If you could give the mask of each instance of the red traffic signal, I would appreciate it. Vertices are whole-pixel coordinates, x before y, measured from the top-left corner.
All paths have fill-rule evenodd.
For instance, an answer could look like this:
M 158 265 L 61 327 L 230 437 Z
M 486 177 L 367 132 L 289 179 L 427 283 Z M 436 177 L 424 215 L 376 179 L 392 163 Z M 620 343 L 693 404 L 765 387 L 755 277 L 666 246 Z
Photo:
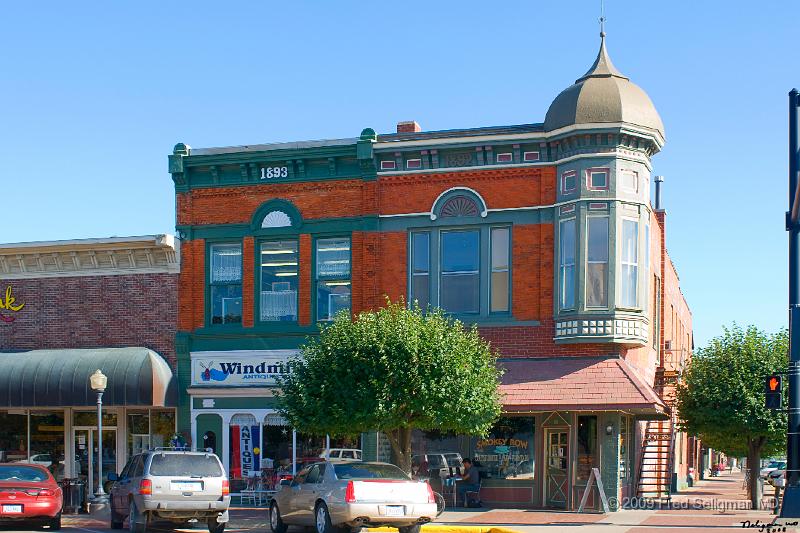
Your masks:
M 765 406 L 769 409 L 781 409 L 782 397 L 782 375 L 773 375 L 767 376 L 765 382 Z

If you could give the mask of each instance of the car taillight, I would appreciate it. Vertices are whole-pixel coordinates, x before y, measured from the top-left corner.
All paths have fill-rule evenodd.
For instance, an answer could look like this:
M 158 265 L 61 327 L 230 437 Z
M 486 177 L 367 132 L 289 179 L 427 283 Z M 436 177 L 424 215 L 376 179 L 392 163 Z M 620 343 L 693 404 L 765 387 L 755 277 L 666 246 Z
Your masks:
M 428 501 L 429 504 L 434 503 L 436 503 L 434 492 L 430 484 L 426 483 L 427 487 Z
M 222 482 L 222 495 L 227 497 L 230 493 L 230 487 L 229 480 L 227 479 L 223 479 Z
M 139 491 L 138 491 L 140 495 L 152 495 L 152 481 L 148 479 L 141 479 L 139 487 Z
M 42 489 L 38 492 L 38 496 L 52 497 L 56 495 L 56 491 L 52 489 Z
M 346 487 L 345 496 L 345 503 L 353 503 L 356 501 L 353 481 L 349 481 Z

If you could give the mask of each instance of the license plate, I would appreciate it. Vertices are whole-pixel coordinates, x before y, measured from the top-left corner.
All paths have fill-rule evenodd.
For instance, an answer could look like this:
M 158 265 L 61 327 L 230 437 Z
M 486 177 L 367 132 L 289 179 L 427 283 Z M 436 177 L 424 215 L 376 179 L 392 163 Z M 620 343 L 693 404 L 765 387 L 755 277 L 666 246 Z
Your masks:
M 391 516 L 395 517 L 400 516 L 404 516 L 404 506 L 385 506 L 385 516 Z
M 172 481 L 169 488 L 173 491 L 189 492 L 202 491 L 203 487 L 202 482 L 198 481 Z
M 3 513 L 22 513 L 23 509 L 22 505 L 2 505 L 2 509 Z

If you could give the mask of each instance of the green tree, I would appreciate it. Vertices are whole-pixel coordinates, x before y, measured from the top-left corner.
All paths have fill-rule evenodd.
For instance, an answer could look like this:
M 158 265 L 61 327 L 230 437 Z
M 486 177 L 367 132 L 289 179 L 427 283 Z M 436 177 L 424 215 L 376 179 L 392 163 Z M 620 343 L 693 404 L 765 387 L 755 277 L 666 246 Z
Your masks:
M 386 434 L 391 445 L 393 462 L 407 472 L 411 470 L 411 434 L 413 429 L 449 431 L 473 435 L 484 435 L 499 415 L 501 407 L 498 386 L 501 373 L 488 343 L 480 337 L 476 327 L 466 329 L 459 321 L 451 319 L 438 310 L 423 312 L 417 307 L 408 310 L 403 303 L 387 302 L 387 306 L 376 311 L 362 312 L 353 320 L 345 313 L 338 314 L 332 323 L 322 328 L 318 338 L 310 340 L 301 350 L 301 355 L 293 361 L 293 372 L 281 379 L 280 410 L 297 430 L 314 434 L 351 435 L 377 430 Z
M 678 416 L 685 430 L 700 437 L 706 445 L 732 456 L 747 456 L 747 463 L 750 470 L 750 494 L 752 505 L 757 506 L 761 498 L 761 486 L 758 480 L 761 457 L 785 453 L 787 420 L 785 412 L 765 409 L 765 377 L 772 373 L 786 370 L 788 358 L 788 333 L 784 330 L 769 335 L 753 326 L 743 329 L 735 324 L 730 328 L 723 328 L 723 334 L 711 340 L 709 344 L 696 352 L 677 391 Z

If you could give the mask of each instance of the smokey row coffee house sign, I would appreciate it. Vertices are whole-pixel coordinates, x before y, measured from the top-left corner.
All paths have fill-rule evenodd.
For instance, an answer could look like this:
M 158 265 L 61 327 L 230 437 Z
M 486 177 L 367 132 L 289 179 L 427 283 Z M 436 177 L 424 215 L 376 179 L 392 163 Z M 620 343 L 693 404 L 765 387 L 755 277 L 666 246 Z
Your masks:
M 208 352 L 191 352 L 192 385 L 199 386 L 234 387 L 263 386 L 272 386 L 277 385 L 277 377 L 292 373 L 292 359 L 298 355 L 298 350 L 244 350 L 240 351 Z

